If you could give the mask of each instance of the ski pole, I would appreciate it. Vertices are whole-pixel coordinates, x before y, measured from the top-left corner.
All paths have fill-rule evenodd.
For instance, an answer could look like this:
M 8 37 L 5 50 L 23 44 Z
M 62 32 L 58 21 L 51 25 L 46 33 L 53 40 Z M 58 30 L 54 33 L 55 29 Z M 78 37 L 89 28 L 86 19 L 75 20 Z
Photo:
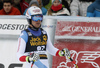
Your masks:
M 74 62 L 73 63 L 76 67 L 77 68 L 78 68 L 77 64 L 75 63 L 71 57 L 67 57 L 71 60 L 70 61 Z
M 65 56 L 67 60 L 68 57 L 72 63 L 73 62 L 74 65 L 76 66 L 76 68 L 78 68 L 77 64 L 74 62 L 74 60 L 70 57 L 70 51 L 67 49 L 67 50 L 65 49 L 66 51 L 65 51 Z M 66 53 L 66 52 L 68 52 Z
M 31 68 L 33 67 L 34 61 L 32 61 Z

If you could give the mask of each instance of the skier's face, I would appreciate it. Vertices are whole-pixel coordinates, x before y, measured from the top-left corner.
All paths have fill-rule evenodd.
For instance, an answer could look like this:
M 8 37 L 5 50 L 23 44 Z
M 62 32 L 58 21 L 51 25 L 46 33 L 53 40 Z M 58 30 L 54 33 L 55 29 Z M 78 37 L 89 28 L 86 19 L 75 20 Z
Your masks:
M 33 15 L 31 16 L 32 24 L 35 28 L 40 28 L 42 20 L 43 20 L 43 15 L 41 14 L 36 14 L 38 15 Z
M 5 12 L 8 13 L 10 12 L 12 7 L 11 3 L 4 3 L 3 6 Z

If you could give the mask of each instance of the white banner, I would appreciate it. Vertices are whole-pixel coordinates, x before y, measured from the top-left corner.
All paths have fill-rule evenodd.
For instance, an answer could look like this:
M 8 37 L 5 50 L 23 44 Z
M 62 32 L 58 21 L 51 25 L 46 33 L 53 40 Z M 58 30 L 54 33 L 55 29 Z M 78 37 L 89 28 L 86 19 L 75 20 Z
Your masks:
M 20 31 L 23 30 L 27 28 L 28 26 L 27 20 L 25 19 L 0 19 L 0 34 L 7 35 L 18 35 L 22 32 Z

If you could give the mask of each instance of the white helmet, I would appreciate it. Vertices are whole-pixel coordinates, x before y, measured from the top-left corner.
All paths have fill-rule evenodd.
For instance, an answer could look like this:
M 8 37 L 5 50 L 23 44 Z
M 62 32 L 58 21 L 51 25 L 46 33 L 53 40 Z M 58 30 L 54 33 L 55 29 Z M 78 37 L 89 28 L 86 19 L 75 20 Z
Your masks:
M 33 15 L 42 14 L 42 10 L 38 7 L 37 6 L 33 6 L 29 8 L 28 9 L 26 13 L 26 17 L 27 19 L 31 19 L 32 14 Z
M 42 12 L 42 11 L 39 7 L 35 6 L 31 6 L 33 7 L 29 7 L 26 13 L 26 17 L 29 24 L 31 24 L 31 18 L 32 16 L 41 14 L 43 17 Z

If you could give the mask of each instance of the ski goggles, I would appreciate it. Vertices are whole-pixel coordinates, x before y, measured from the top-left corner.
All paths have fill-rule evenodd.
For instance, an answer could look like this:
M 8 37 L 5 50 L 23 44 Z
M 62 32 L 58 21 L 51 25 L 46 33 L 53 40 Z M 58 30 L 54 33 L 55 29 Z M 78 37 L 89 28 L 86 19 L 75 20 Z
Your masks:
M 41 14 L 37 15 L 32 15 L 31 19 L 34 21 L 38 21 L 38 20 L 42 21 L 43 19 L 43 15 Z

